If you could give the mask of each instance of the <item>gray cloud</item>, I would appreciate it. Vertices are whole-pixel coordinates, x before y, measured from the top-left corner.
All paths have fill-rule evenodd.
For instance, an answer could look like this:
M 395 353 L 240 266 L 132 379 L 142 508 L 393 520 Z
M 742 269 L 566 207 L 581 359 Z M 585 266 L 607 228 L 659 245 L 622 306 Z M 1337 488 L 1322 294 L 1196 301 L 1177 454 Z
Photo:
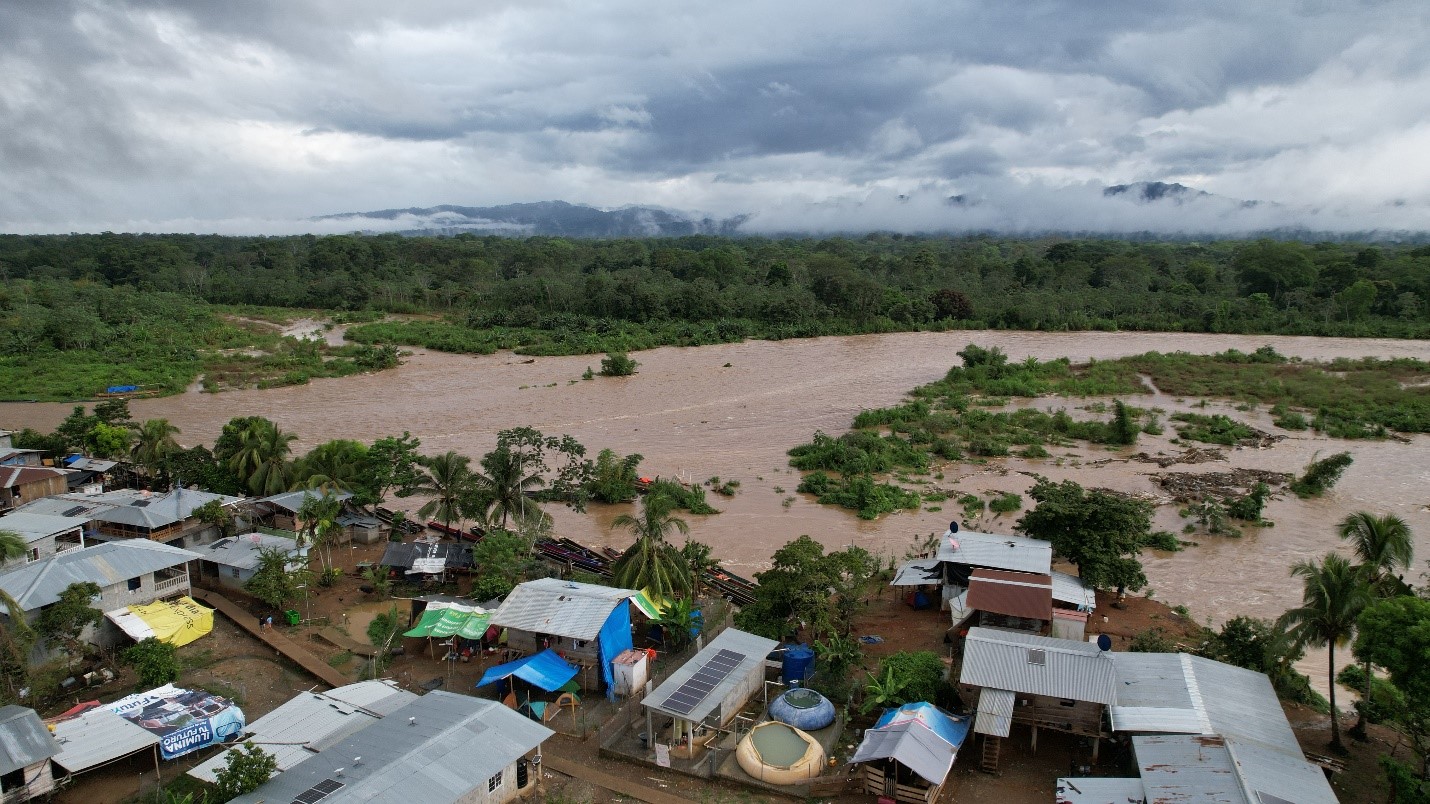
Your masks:
M 1238 231 L 1276 225 L 1337 229 L 1423 227 L 1430 194 L 1430 66 L 1422 57 L 1430 35 L 1420 1 L 1104 2 L 830 4 L 737 2 L 657 9 L 645 3 L 506 2 L 397 4 L 372 0 L 220 4 L 151 0 L 22 0 L 9 4 L 0 36 L 0 231 L 205 228 L 225 232 L 316 229 L 309 216 L 347 210 L 560 199 L 599 205 L 654 204 L 721 216 L 749 212 L 760 230 L 977 228 Z M 1177 181 L 1225 197 L 1175 211 L 1101 199 L 1100 186 L 1137 181 Z M 981 201 L 951 210 L 942 200 L 954 194 Z M 1247 211 L 1235 199 L 1269 202 Z

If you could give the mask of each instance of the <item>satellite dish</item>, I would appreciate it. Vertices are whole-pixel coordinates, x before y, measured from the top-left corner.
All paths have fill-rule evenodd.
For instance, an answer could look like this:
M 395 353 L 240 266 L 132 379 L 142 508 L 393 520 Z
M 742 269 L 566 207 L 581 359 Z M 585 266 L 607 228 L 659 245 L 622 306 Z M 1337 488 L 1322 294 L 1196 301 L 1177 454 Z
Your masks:
M 1097 646 L 1104 652 L 1111 650 L 1112 644 L 1111 638 L 1105 634 L 1100 634 L 1097 639 Z
M 956 533 L 959 531 L 959 527 L 957 521 L 951 521 L 949 525 L 949 533 Z

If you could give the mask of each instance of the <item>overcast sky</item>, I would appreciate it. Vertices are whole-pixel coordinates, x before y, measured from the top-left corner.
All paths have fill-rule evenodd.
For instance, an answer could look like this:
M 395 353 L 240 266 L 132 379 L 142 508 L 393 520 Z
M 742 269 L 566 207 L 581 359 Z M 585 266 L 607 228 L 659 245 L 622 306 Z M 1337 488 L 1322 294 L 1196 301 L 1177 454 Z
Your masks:
M 1187 0 L 843 2 L 545 2 L 541 0 L 184 2 L 157 0 L 7 0 L 0 8 L 0 231 L 322 231 L 309 217 L 331 213 L 441 204 L 485 205 L 558 199 L 608 208 L 640 203 L 719 217 L 749 212 L 751 231 L 981 228 L 1236 231 L 1292 224 L 1327 230 L 1430 228 L 1430 18 L 1424 0 Z M 1179 205 L 1102 198 L 1102 186 L 1141 181 L 1179 182 L 1211 194 Z

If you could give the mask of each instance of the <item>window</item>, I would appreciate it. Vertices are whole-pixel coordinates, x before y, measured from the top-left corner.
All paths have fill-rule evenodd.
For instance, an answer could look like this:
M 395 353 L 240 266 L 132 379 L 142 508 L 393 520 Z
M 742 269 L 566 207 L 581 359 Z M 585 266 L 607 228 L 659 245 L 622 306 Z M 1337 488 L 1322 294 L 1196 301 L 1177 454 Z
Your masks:
M 503 772 L 499 772 L 488 779 L 488 788 L 489 792 L 494 792 L 502 786 L 503 778 Z
M 127 586 L 128 591 L 140 591 L 142 584 L 142 578 L 138 577 L 128 579 Z
M 231 576 L 236 579 L 240 577 L 240 568 L 234 567 L 236 568 L 231 568 Z

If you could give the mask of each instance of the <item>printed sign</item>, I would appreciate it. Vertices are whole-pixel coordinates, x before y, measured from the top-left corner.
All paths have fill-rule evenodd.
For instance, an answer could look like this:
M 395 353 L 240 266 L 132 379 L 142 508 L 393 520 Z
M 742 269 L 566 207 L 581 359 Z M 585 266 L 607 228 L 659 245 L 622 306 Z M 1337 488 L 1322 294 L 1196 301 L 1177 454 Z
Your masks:
M 660 767 L 670 768 L 670 749 L 668 745 L 660 743 L 655 744 L 656 764 Z
M 219 743 L 243 731 L 245 723 L 243 711 L 227 699 L 201 690 L 189 690 L 166 685 L 160 688 L 129 696 L 107 706 L 110 710 L 141 727 L 159 736 L 161 756 L 167 761 L 202 748 Z

